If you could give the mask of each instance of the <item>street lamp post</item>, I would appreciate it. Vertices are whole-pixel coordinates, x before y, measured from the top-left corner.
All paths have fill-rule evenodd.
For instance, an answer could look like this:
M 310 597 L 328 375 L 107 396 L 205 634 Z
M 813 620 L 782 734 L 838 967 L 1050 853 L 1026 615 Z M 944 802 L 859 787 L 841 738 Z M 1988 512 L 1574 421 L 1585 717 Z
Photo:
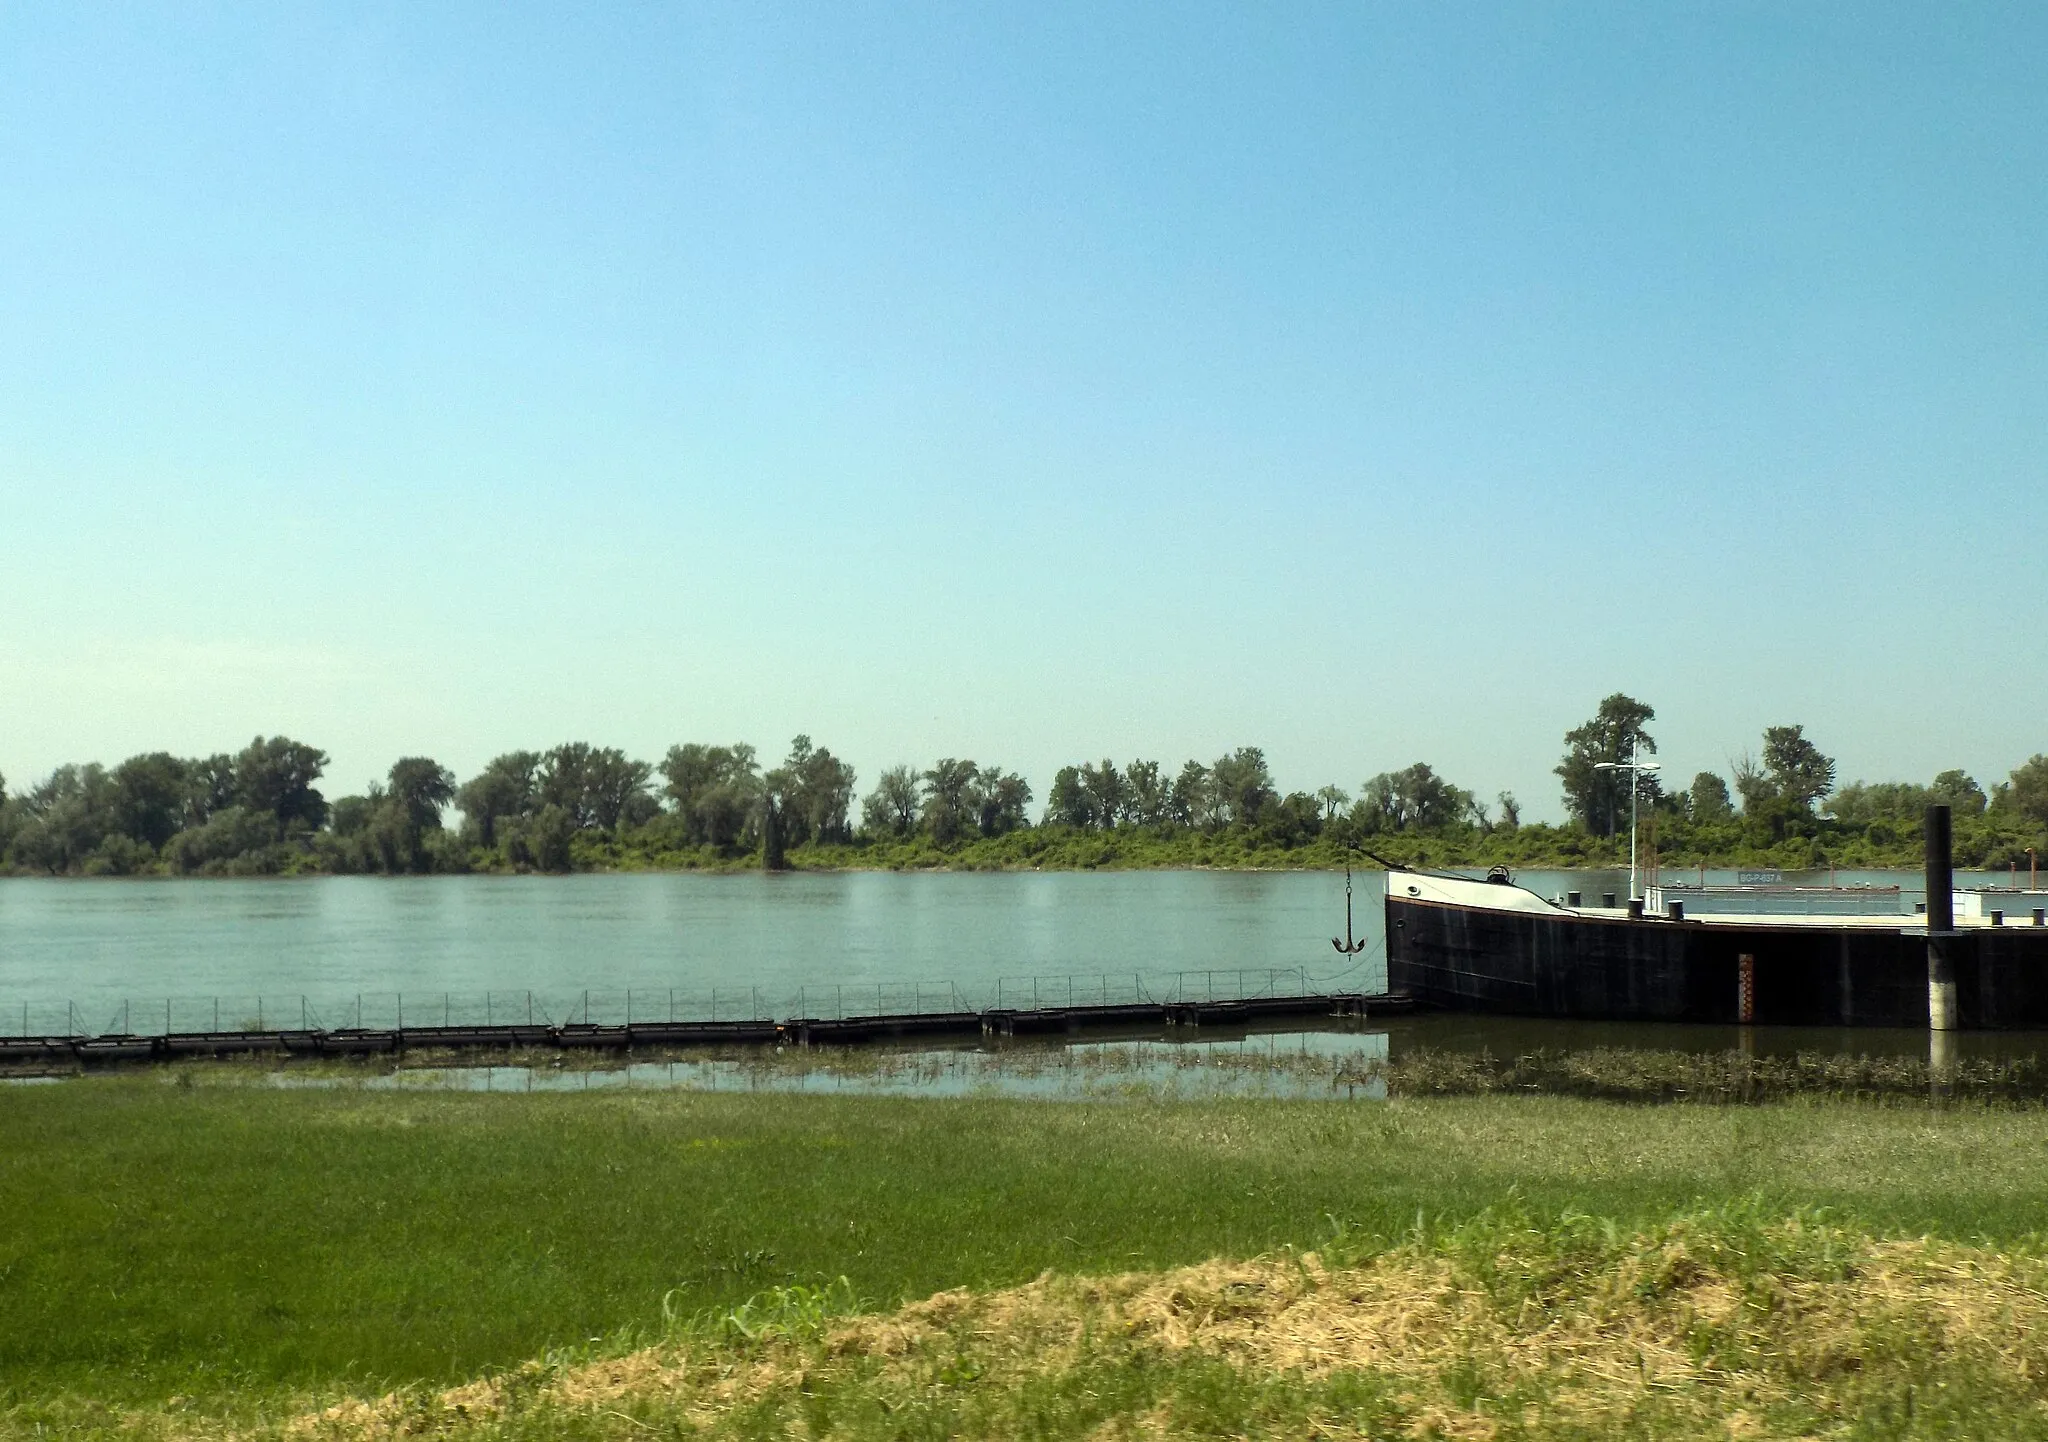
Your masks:
M 1653 761 L 1641 761 L 1639 754 L 1639 738 L 1631 737 L 1631 758 L 1625 762 L 1607 762 L 1595 763 L 1594 770 L 1624 772 L 1630 773 L 1631 799 L 1630 855 L 1630 901 L 1641 898 L 1637 852 L 1638 805 L 1641 773 L 1660 769 L 1660 763 Z

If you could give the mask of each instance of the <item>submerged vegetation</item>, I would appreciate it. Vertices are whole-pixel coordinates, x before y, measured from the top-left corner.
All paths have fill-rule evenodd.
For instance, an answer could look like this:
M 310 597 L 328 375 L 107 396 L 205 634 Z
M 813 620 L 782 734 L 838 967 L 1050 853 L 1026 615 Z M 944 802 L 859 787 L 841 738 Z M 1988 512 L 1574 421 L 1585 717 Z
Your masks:
M 1210 763 L 1100 760 L 1058 768 L 1036 819 L 1032 784 L 1016 772 L 958 757 L 886 768 L 863 798 L 850 765 L 800 735 L 781 764 L 765 770 L 753 745 L 674 745 L 658 765 L 583 742 L 501 755 L 465 783 L 430 757 L 400 758 L 382 783 L 330 803 L 317 787 L 329 759 L 316 747 L 284 737 L 257 738 L 240 752 L 195 759 L 148 752 L 114 766 L 67 765 L 19 795 L 0 790 L 0 869 L 58 875 L 375 873 L 780 868 L 1335 867 L 1366 851 L 1406 865 L 1602 866 L 1625 860 L 1632 800 L 1651 852 L 1668 865 L 1897 866 L 1917 863 L 1925 806 L 1941 801 L 1955 810 L 1955 858 L 1961 866 L 2021 867 L 2048 850 L 2048 755 L 2036 755 L 1988 790 L 1957 769 L 1928 782 L 1836 783 L 1835 766 L 1796 725 L 1768 728 L 1759 754 L 1670 790 L 1643 771 L 1634 798 L 1614 764 L 1655 750 L 1652 708 L 1619 693 L 1567 736 L 1558 774 L 1569 821 L 1525 824 L 1511 793 L 1486 803 L 1421 762 L 1366 778 L 1355 795 L 1336 785 L 1283 792 L 1260 747 L 1238 747 Z
M 630 1053 L 424 1047 L 393 1057 L 229 1057 L 180 1060 L 167 1073 L 178 1085 L 327 1086 L 406 1091 L 575 1091 L 688 1089 L 884 1096 L 1012 1097 L 1149 1103 L 1242 1098 L 1328 1099 L 1546 1096 L 1644 1104 L 1682 1103 L 1754 1107 L 1799 1101 L 2048 1106 L 2048 1063 L 2038 1053 L 1951 1057 L 1936 1063 L 1926 1053 L 1876 1054 L 1807 1050 L 1762 1055 L 1752 1050 L 1568 1045 L 1508 1051 L 1462 1045 L 1361 1030 L 1354 1034 L 1322 1034 L 1314 1047 L 1300 1034 L 1252 1033 L 1214 1039 L 1138 1037 L 1052 1044 L 1027 1042 L 974 1046 L 805 1046 L 635 1047 Z M 59 1071 L 37 1062 L 0 1077 L 86 1076 L 77 1063 Z
M 0 1437 L 446 1437 L 1299 1435 L 1320 1430 L 1415 1436 L 2041 1435 L 2047 1373 L 2038 1198 L 2048 1184 L 2041 1109 L 1813 1100 L 1744 1107 L 1642 1107 L 1541 1096 L 1104 1105 L 664 1093 L 494 1096 L 215 1084 L 206 1069 L 180 1068 L 11 1091 L 1 1115 Z

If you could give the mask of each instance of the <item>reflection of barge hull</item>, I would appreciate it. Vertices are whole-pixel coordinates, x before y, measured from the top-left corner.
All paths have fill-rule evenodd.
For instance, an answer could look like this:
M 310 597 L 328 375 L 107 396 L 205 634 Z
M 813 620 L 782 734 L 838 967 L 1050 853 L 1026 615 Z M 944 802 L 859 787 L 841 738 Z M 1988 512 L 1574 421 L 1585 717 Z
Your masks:
M 1389 874 L 1386 913 L 1389 987 L 1433 1008 L 1539 1017 L 1729 1023 L 1741 1022 L 1743 956 L 1751 958 L 1751 1019 L 1758 1024 L 1897 1026 L 1929 1025 L 1928 934 L 1905 917 L 1717 917 L 1679 920 L 1561 907 L 1516 887 L 1396 872 Z M 1966 926 L 1951 941 L 1960 1025 L 1971 1028 L 2048 1028 L 2048 926 Z

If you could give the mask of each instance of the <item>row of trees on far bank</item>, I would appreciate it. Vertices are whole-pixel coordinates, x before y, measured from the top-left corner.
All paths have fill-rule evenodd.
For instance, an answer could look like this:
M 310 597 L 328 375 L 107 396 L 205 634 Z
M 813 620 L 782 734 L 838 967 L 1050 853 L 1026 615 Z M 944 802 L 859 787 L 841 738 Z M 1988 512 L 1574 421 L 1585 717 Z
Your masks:
M 885 768 L 862 796 L 852 767 L 803 735 L 772 768 L 747 743 L 674 745 L 657 764 L 582 742 L 499 755 L 466 781 L 429 757 L 401 757 L 381 782 L 330 803 L 318 787 L 329 758 L 314 746 L 285 737 L 258 737 L 238 752 L 189 759 L 154 751 L 108 766 L 66 765 L 14 795 L 0 781 L 0 867 L 24 874 L 402 872 L 767 863 L 809 856 L 824 864 L 1107 864 L 1248 861 L 1294 853 L 1325 862 L 1358 845 L 1451 862 L 1578 863 L 1610 859 L 1629 822 L 1630 780 L 1612 764 L 1655 752 L 1653 707 L 1618 693 L 1567 735 L 1558 773 L 1570 821 L 1526 826 L 1511 792 L 1486 803 L 1421 762 L 1368 777 L 1354 793 L 1336 785 L 1283 793 L 1259 747 L 1237 747 L 1208 763 L 1097 759 L 1059 768 L 1035 820 L 1033 787 L 1017 772 L 959 757 Z M 2048 848 L 2048 756 L 2035 756 L 1988 789 L 1956 769 L 1927 782 L 1836 783 L 1836 766 L 1797 725 L 1768 727 L 1756 752 L 1667 790 L 1654 772 L 1640 774 L 1634 799 L 1655 848 L 1673 862 L 1766 857 L 1793 865 L 1909 863 L 1926 804 L 1941 799 L 1956 808 L 1958 859 L 1996 866 Z
M 1901 859 L 1897 850 L 1918 843 L 1929 804 L 1948 804 L 1956 817 L 1958 857 L 1971 864 L 2007 864 L 2048 850 L 2048 755 L 2035 755 L 1988 789 L 1960 769 L 1943 770 L 1925 784 L 1902 781 L 1837 783 L 1837 766 L 1796 723 L 1765 728 L 1759 750 L 1734 757 L 1727 776 L 1700 770 L 1683 789 L 1665 789 L 1657 772 L 1635 773 L 1635 806 L 1662 851 L 1687 856 L 1802 849 L 1817 861 L 1870 862 Z M 1656 718 L 1653 707 L 1619 692 L 1602 701 L 1593 719 L 1566 734 L 1566 753 L 1557 768 L 1572 825 L 1587 833 L 1612 838 L 1629 826 L 1631 774 L 1615 764 L 1658 751 L 1646 725 Z

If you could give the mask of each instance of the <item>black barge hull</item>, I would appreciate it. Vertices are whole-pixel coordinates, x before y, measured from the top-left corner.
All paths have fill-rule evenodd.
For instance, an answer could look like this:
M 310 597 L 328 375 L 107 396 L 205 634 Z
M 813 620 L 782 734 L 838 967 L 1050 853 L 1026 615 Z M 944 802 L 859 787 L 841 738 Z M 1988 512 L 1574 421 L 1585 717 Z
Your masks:
M 1417 1005 L 1448 1010 L 1552 1018 L 1739 1024 L 1742 956 L 1753 957 L 1753 1023 L 1766 1025 L 1927 1027 L 1929 1020 L 1927 935 L 1903 929 L 1611 918 L 1489 909 L 1391 896 L 1386 901 L 1388 989 L 1412 994 Z M 1977 927 L 1953 938 L 1959 1023 L 1971 1029 L 2048 1029 L 2048 926 Z

